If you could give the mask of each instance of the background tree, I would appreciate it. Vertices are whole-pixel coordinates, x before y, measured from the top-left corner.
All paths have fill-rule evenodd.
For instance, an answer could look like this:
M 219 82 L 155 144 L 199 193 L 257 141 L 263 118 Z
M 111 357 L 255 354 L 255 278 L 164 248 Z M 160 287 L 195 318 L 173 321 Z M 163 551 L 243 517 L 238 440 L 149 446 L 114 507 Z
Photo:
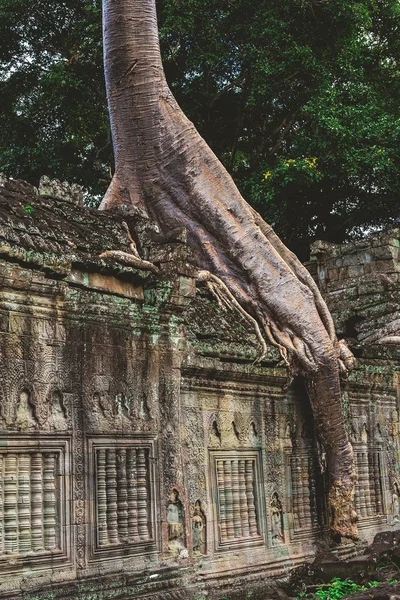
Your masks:
M 293 250 L 306 258 L 310 239 L 317 237 L 339 242 L 368 228 L 393 221 L 398 217 L 400 160 L 399 9 L 398 0 L 372 0 L 325 2 L 318 0 L 253 0 L 159 0 L 160 35 L 167 79 L 183 109 L 231 173 L 243 194 L 271 224 Z M 100 0 L 36 0 L 0 0 L 0 169 L 35 182 L 44 173 L 81 182 L 93 195 L 105 193 L 113 163 L 103 81 L 100 18 Z

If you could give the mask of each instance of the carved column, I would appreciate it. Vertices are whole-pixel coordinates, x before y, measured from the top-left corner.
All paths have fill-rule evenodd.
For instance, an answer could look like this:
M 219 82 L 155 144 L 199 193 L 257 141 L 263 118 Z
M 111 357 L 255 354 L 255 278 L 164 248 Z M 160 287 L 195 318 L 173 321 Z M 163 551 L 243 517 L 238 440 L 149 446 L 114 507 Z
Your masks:
M 3 472 L 4 465 L 3 456 L 4 455 L 0 454 L 0 554 L 4 553 L 4 506 L 3 502 L 4 486 L 4 470 Z
M 4 551 L 7 553 L 13 553 L 18 551 L 17 520 L 17 455 L 9 453 L 5 455 L 4 478 Z
M 384 514 L 383 502 L 382 487 L 381 457 L 379 451 L 374 451 L 372 455 L 373 459 L 372 474 L 373 472 L 373 482 L 375 490 L 375 499 L 376 511 L 378 515 Z
M 44 528 L 44 544 L 46 550 L 52 550 L 57 547 L 56 536 L 56 505 L 55 482 L 55 453 L 44 453 L 43 476 L 43 498 L 44 502 L 43 506 Z
M 19 456 L 18 473 L 18 511 L 19 533 L 19 553 L 25 553 L 30 552 L 32 548 L 31 527 L 31 494 L 30 475 L 31 467 L 30 455 L 25 454 Z
M 233 518 L 234 534 L 235 538 L 243 537 L 242 536 L 241 515 L 240 510 L 240 504 L 239 481 L 239 465 L 237 460 L 233 460 L 231 464 L 232 464 L 232 490 Z
M 127 485 L 128 507 L 128 534 L 131 541 L 139 539 L 138 526 L 138 510 L 137 506 L 138 500 L 137 494 L 136 471 L 136 450 L 128 449 L 127 452 L 127 462 L 126 466 L 127 470 Z
M 118 522 L 119 538 L 122 542 L 128 540 L 128 512 L 127 489 L 126 457 L 126 449 L 117 449 L 117 482 L 118 480 L 117 492 Z
M 220 529 L 221 541 L 225 541 L 227 539 L 226 504 L 225 491 L 224 468 L 222 460 L 218 460 L 216 465 L 217 475 L 217 480 L 219 499 L 219 522 Z
M 249 524 L 250 536 L 254 536 L 258 535 L 258 529 L 256 511 L 254 492 L 253 486 L 254 476 L 254 463 L 250 460 L 246 460 L 245 469 L 246 491 L 248 507 L 249 517 Z
M 137 475 L 138 497 L 138 532 L 141 540 L 145 540 L 149 539 L 149 527 L 148 504 L 147 474 L 146 453 L 144 449 L 137 449 Z
M 242 533 L 243 537 L 250 537 L 249 520 L 249 512 L 248 508 L 246 491 L 245 468 L 245 461 L 240 459 L 238 468 L 239 486 L 239 492 L 240 514 L 240 519 L 242 526 Z
M 119 541 L 118 535 L 117 496 L 117 483 L 116 476 L 117 478 L 116 465 L 116 452 L 113 448 L 106 451 L 106 485 L 107 507 L 107 520 L 108 536 L 110 544 L 117 544 Z
M 98 532 L 98 540 L 99 546 L 107 545 L 109 542 L 107 527 L 107 513 L 106 468 L 106 451 L 100 448 L 97 452 L 97 500 L 98 503 L 97 508 Z
M 31 508 L 32 514 L 31 518 L 32 526 L 32 551 L 39 551 L 44 549 L 43 526 L 43 518 L 42 514 L 43 506 L 43 459 L 41 453 L 36 453 L 32 455 L 31 462 Z
M 227 533 L 227 539 L 235 539 L 235 534 L 233 520 L 233 499 L 232 488 L 231 465 L 231 461 L 225 460 L 224 463 L 224 470 L 225 492 L 225 498 Z

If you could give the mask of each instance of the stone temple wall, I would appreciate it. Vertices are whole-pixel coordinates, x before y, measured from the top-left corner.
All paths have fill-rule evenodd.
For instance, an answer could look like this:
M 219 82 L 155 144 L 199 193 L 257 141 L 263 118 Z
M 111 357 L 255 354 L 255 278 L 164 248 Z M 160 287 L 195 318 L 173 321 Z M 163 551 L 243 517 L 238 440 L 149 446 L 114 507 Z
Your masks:
M 273 347 L 261 365 L 253 365 L 257 352 L 256 338 L 240 316 L 219 307 L 204 288 L 197 288 L 184 235 L 164 239 L 138 214 L 104 215 L 68 201 L 41 194 L 21 182 L 1 180 L 0 191 L 0 598 L 101 600 L 106 598 L 168 600 L 242 598 L 244 589 L 257 593 L 269 578 L 287 573 L 290 568 L 313 558 L 319 543 L 330 544 L 326 520 L 325 487 L 308 399 L 299 380 L 292 381 Z M 357 504 L 361 544 L 371 541 L 377 531 L 399 527 L 398 449 L 399 395 L 397 347 L 367 345 L 348 335 L 359 357 L 358 366 L 343 387 L 343 400 L 358 466 Z M 141 254 L 161 267 L 157 276 L 98 257 L 104 250 L 129 248 L 124 222 L 136 236 Z M 319 248 L 309 269 L 321 273 L 333 248 Z M 345 302 L 348 318 L 354 330 L 363 309 Z M 339 555 L 349 556 L 358 548 L 351 542 L 331 546 Z M 338 296 L 328 290 L 323 279 L 329 303 Z

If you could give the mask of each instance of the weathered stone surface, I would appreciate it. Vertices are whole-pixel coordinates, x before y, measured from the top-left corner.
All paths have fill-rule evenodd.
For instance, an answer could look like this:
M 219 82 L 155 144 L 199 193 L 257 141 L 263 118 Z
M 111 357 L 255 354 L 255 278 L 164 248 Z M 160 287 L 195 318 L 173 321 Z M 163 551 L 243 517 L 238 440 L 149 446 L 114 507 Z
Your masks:
M 308 399 L 300 381 L 293 381 L 272 346 L 261 365 L 254 365 L 258 343 L 248 324 L 236 313 L 220 308 L 204 288 L 197 287 L 185 237 L 180 231 L 163 238 L 144 216 L 135 212 L 107 215 L 38 193 L 22 183 L 1 179 L 0 194 L 0 598 L 89 600 L 133 597 L 157 600 L 243 598 L 243 589 L 260 599 L 284 597 L 284 592 L 272 591 L 268 580 L 312 559 L 318 546 L 327 536 L 325 487 Z M 343 399 L 359 475 L 356 498 L 361 539 L 366 543 L 378 532 L 400 528 L 398 472 L 399 383 L 397 355 L 392 347 L 385 355 L 374 353 L 360 341 L 368 318 L 376 324 L 397 306 L 397 279 L 369 279 L 352 277 L 352 287 L 332 288 L 326 274 L 335 269 L 335 282 L 346 281 L 343 248 L 321 244 L 312 264 L 333 307 L 340 326 L 351 330 L 363 353 L 355 370 L 344 386 Z M 143 258 L 156 261 L 161 271 L 157 276 L 97 258 L 106 249 L 130 251 L 124 221 L 128 224 Z M 353 543 L 330 547 L 347 560 L 358 549 Z M 351 247 L 359 262 L 360 245 Z M 386 238 L 381 238 L 375 248 L 383 248 Z

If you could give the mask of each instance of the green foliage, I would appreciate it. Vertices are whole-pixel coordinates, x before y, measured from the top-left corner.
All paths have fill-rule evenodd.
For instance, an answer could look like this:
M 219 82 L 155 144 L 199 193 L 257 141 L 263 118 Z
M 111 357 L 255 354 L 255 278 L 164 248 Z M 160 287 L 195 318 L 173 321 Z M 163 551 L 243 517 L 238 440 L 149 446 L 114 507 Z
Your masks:
M 307 0 L 158 0 L 161 44 L 167 79 L 181 106 L 234 177 L 243 194 L 296 252 L 305 257 L 309 240 L 318 237 L 338 242 L 397 219 L 399 198 L 400 137 L 399 4 L 397 0 L 342 0 L 336 3 Z M 101 31 L 101 0 L 36 0 L 0 0 L 0 170 L 36 183 L 42 173 L 80 183 L 93 194 L 103 194 L 110 180 L 113 160 L 103 79 Z
M 370 582 L 365 586 L 357 584 L 351 580 L 342 580 L 339 578 L 335 578 L 326 586 L 322 586 L 316 590 L 315 594 L 311 595 L 308 595 L 304 593 L 299 595 L 296 600 L 304 599 L 315 600 L 339 600 L 346 597 L 351 594 L 361 591 L 364 591 L 375 587 L 379 585 L 379 582 L 375 581 Z

